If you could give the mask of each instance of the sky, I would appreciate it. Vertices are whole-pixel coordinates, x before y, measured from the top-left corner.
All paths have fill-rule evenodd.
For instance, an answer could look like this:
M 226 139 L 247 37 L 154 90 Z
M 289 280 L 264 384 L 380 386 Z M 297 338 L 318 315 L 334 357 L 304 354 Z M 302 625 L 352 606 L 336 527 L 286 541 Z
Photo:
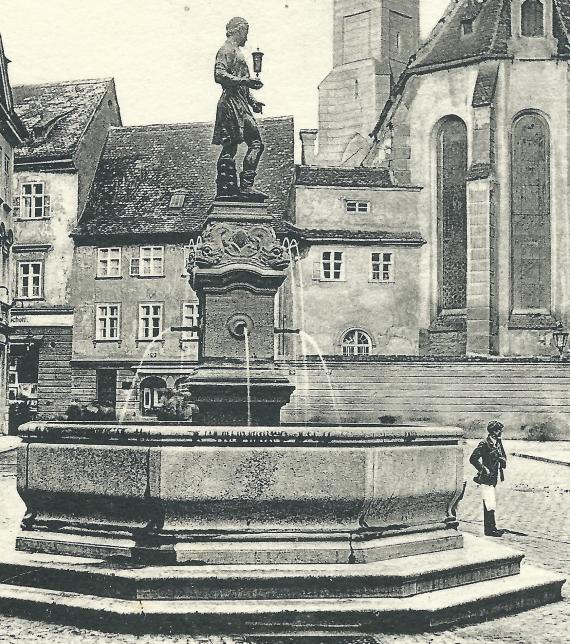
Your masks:
M 331 68 L 332 52 L 332 0 L 0 0 L 0 29 L 6 54 L 11 61 L 9 72 L 12 85 L 89 78 L 114 77 L 124 125 L 132 125 L 213 120 L 220 91 L 212 79 L 213 61 L 217 50 L 225 39 L 225 24 L 232 16 L 241 15 L 250 21 L 250 33 L 245 52 L 249 61 L 251 51 L 259 47 L 265 54 L 262 78 L 266 86 L 256 94 L 266 105 L 264 116 L 294 115 L 297 128 L 317 127 L 317 86 Z M 444 11 L 449 0 L 420 0 L 422 37 L 426 36 Z

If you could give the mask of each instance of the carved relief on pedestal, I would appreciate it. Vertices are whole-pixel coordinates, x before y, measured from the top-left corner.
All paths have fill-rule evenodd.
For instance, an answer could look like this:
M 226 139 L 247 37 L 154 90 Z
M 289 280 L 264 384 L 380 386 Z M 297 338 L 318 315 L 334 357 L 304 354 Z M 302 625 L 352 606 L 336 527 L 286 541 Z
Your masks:
M 191 244 L 189 252 L 188 271 L 191 272 L 195 267 L 206 268 L 232 263 L 240 263 L 247 262 L 263 268 L 282 270 L 288 266 L 290 260 L 286 250 L 277 240 L 274 230 L 270 226 L 264 225 L 245 226 L 232 223 L 214 223 L 207 226 L 201 238 L 195 244 Z

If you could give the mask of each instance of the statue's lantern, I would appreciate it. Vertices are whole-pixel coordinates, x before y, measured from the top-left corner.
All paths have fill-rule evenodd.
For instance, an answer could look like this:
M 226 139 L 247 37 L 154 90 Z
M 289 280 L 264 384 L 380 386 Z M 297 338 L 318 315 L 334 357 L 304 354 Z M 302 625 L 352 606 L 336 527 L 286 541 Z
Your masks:
M 262 64 L 264 53 L 258 49 L 252 53 L 253 63 L 253 70 L 258 78 L 262 70 Z

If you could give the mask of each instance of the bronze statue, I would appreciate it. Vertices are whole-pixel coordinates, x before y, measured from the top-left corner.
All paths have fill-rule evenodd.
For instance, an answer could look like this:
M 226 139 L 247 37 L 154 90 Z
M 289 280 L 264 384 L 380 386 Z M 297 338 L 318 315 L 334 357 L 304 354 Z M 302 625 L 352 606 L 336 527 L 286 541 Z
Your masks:
M 258 79 L 250 78 L 249 68 L 241 49 L 247 41 L 249 26 L 245 18 L 235 17 L 230 20 L 226 27 L 227 40 L 217 53 L 214 73 L 215 81 L 222 86 L 223 92 L 218 102 L 213 143 L 223 147 L 217 165 L 217 197 L 234 197 L 260 201 L 266 199 L 266 195 L 255 191 L 253 187 L 260 158 L 264 148 L 258 126 L 253 113 L 261 113 L 264 104 L 254 99 L 250 93 L 251 89 L 262 89 L 263 83 Z M 247 144 L 248 149 L 243 161 L 243 166 L 238 187 L 235 159 L 239 144 L 243 142 Z

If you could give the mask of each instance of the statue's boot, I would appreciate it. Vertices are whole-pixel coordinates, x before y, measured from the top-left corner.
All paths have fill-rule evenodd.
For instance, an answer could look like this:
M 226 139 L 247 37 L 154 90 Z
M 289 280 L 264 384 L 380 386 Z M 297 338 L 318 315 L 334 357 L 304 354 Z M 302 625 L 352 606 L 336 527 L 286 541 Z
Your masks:
M 256 175 L 256 172 L 252 171 L 243 171 L 240 175 L 240 194 L 246 198 L 257 201 L 262 201 L 268 198 L 268 195 L 259 191 L 256 191 L 253 187 Z
M 234 159 L 227 157 L 220 157 L 217 164 L 217 177 L 216 181 L 217 187 L 217 197 L 228 197 L 240 195 L 237 178 L 237 173 Z

